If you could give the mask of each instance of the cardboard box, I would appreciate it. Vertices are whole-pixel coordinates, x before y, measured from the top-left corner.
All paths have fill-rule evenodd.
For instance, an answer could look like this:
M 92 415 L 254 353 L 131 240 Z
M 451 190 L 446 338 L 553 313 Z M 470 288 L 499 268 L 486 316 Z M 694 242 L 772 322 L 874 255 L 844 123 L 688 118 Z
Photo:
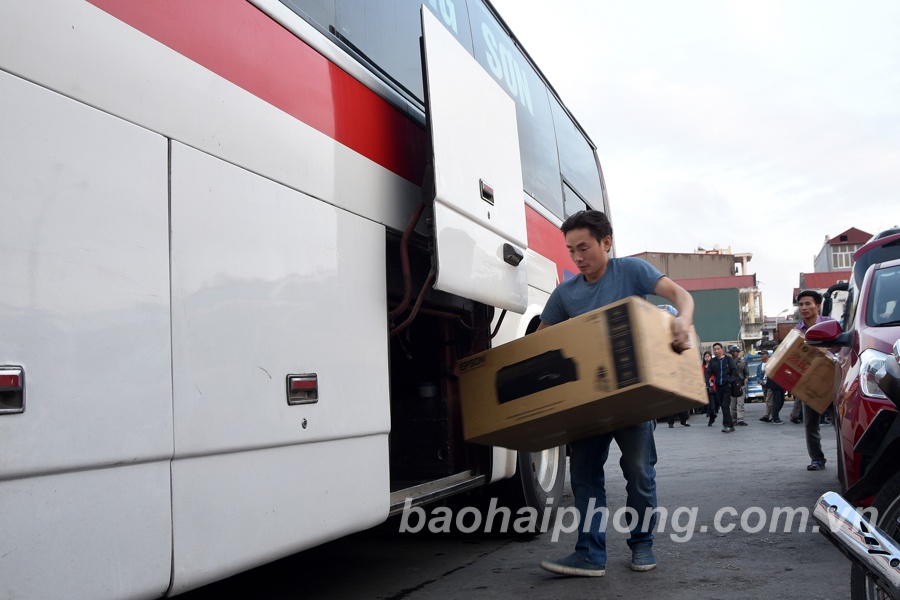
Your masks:
M 766 368 L 767 376 L 820 413 L 832 405 L 838 373 L 835 357 L 829 352 L 807 345 L 804 340 L 804 334 L 795 328 L 785 338 L 768 361 Z
M 671 314 L 634 296 L 459 361 L 458 366 L 464 434 L 466 441 L 520 450 L 537 451 L 684 411 L 707 403 L 707 394 L 701 372 L 699 341 L 692 329 L 693 348 L 679 355 L 672 349 Z

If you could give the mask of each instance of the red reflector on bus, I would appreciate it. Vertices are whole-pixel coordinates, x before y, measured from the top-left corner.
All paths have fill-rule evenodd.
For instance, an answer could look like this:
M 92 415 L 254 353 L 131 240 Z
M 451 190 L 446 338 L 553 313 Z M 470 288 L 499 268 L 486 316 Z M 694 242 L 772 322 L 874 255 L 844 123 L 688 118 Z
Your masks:
M 20 379 L 18 375 L 0 375 L 0 388 L 13 388 L 17 389 L 21 387 L 20 383 Z
M 291 380 L 291 390 L 300 390 L 315 389 L 317 386 L 317 381 L 314 379 L 300 379 L 299 378 Z

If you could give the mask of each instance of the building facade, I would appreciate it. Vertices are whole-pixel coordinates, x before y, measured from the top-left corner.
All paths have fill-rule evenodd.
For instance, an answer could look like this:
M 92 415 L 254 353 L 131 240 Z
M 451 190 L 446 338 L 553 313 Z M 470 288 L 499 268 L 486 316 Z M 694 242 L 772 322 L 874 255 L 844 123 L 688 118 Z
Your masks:
M 852 272 L 853 254 L 873 237 L 870 233 L 852 227 L 834 237 L 826 235 L 824 244 L 814 259 L 814 271 L 810 273 L 799 273 L 799 287 L 794 292 L 794 304 L 796 304 L 796 297 L 800 290 L 814 290 L 824 295 L 832 285 L 849 282 Z M 847 293 L 843 291 L 833 292 L 830 315 L 839 318 L 842 314 L 846 301 Z
M 872 235 L 856 228 L 853 227 L 833 237 L 826 235 L 824 244 L 814 259 L 814 272 L 848 271 L 851 267 L 853 254 L 863 245 L 871 239 Z
M 699 248 L 693 253 L 679 253 L 647 252 L 633 255 L 648 261 L 692 294 L 695 304 L 694 324 L 705 350 L 713 343 L 735 344 L 746 350 L 758 346 L 762 338 L 764 315 L 761 294 L 758 289 L 755 274 L 748 274 L 748 264 L 752 257 L 751 253 L 732 253 L 731 248 L 717 248 L 710 250 Z M 664 304 L 663 299 L 653 297 L 651 301 Z

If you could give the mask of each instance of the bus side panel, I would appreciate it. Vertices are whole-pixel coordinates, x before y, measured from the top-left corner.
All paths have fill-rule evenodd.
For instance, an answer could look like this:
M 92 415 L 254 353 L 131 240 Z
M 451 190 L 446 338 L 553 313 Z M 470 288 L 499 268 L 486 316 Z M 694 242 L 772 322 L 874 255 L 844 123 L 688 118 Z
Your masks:
M 0 597 L 124 597 L 134 589 L 165 591 L 170 576 L 171 536 L 168 464 L 173 452 L 169 300 L 167 146 L 164 138 L 9 74 L 0 71 L 0 307 L 0 364 L 24 368 L 25 412 L 0 415 Z
M 388 383 L 385 228 L 184 145 L 172 141 L 172 300 L 176 462 L 172 472 L 176 576 L 182 585 L 205 582 L 384 520 L 389 510 L 388 433 L 391 426 Z M 288 375 L 316 374 L 318 389 L 316 403 L 289 406 L 286 385 Z
M 345 136 L 331 137 L 304 120 L 303 106 L 323 113 L 320 118 L 341 125 L 338 131 L 365 131 L 371 138 L 368 147 L 389 144 L 396 154 L 423 152 L 425 134 L 410 120 L 397 132 L 397 111 L 246 1 L 232 0 L 222 3 L 123 2 L 108 3 L 111 10 L 155 15 L 152 25 L 190 31 L 197 49 L 223 42 L 252 54 L 256 62 L 248 65 L 236 59 L 233 67 L 247 70 L 258 86 L 250 89 L 203 64 L 203 56 L 184 55 L 138 29 L 143 24 L 137 19 L 133 26 L 82 0 L 42 0 L 39 11 L 29 2 L 0 2 L 0 69 L 17 74 L 73 98 L 326 201 L 402 231 L 418 201 L 418 186 L 375 162 L 373 156 L 353 150 Z M 292 112 L 264 100 L 273 93 L 265 84 L 283 88 L 299 109 Z M 162 18 L 169 9 L 187 12 L 195 24 Z M 221 31 L 209 26 L 204 11 L 213 10 Z M 347 169 L 365 169 L 365 177 L 346 177 Z M 392 132 L 392 139 L 383 143 L 384 131 Z M 372 181 L 378 186 L 358 193 Z
M 105 469 L 80 471 L 0 482 L 0 598 L 88 600 L 118 600 L 161 597 L 169 586 L 171 563 L 171 524 L 168 462 L 153 462 Z
M 389 496 L 387 434 L 179 460 L 173 462 L 175 532 L 173 594 L 181 593 L 328 541 L 366 529 L 384 521 L 387 515 L 386 500 Z

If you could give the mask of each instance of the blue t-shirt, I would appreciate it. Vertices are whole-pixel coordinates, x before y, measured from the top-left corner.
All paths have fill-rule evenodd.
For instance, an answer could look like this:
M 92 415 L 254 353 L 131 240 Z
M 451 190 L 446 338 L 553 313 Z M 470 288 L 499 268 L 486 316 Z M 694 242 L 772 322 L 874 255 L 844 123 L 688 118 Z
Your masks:
M 589 284 L 581 274 L 562 283 L 554 289 L 541 315 L 541 320 L 550 326 L 566 320 L 631 296 L 638 296 L 645 299 L 647 294 L 653 293 L 656 284 L 663 275 L 656 267 L 641 259 L 633 257 L 611 258 L 601 279 Z

